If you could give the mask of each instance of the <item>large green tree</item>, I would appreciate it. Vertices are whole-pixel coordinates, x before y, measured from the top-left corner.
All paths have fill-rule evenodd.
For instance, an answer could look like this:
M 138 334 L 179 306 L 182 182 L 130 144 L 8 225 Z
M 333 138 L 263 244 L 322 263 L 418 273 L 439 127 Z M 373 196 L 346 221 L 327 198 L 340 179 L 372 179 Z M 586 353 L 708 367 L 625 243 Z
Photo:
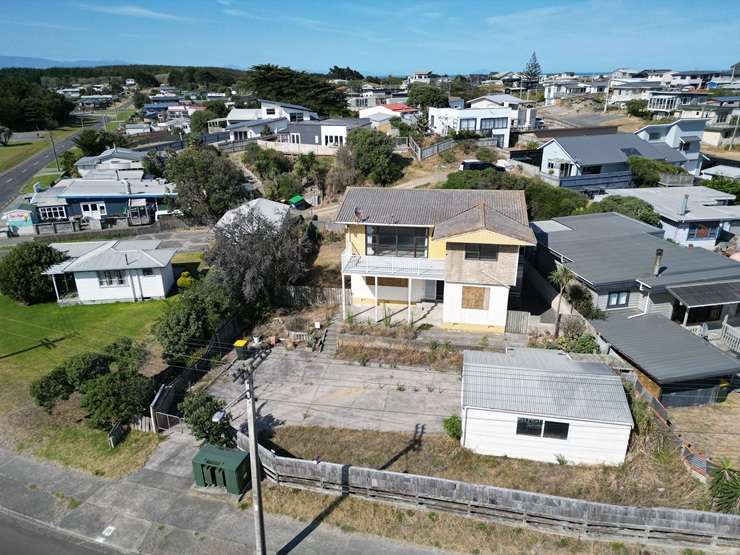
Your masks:
M 126 425 L 134 418 L 145 414 L 155 393 L 155 386 L 152 380 L 132 370 L 118 370 L 120 371 L 105 374 L 86 382 L 83 387 L 83 397 L 80 406 L 88 411 L 87 418 L 91 425 L 99 429 L 108 430 L 117 422 Z
M 172 156 L 167 160 L 164 174 L 167 180 L 175 184 L 177 195 L 174 200 L 174 204 L 189 221 L 200 224 L 215 224 L 226 211 L 244 201 L 247 197 L 244 185 L 245 179 L 242 171 L 229 159 L 210 147 L 192 146 L 177 154 Z
M 0 125 L 4 126 L 16 131 L 52 128 L 68 119 L 70 113 L 74 108 L 74 104 L 61 95 L 46 89 L 29 79 L 21 70 L 14 72 L 0 70 Z
M 207 132 L 208 128 L 207 122 L 218 117 L 216 114 L 209 109 L 196 111 L 190 118 L 190 124 L 191 132 L 198 134 Z
M 362 80 L 364 77 L 360 72 L 349 67 L 340 67 L 334 64 L 330 69 L 327 75 L 328 78 L 333 79 L 340 79 L 349 81 L 356 80 Z
M 538 85 L 542 72 L 540 64 L 537 58 L 536 52 L 533 51 L 522 73 L 523 80 L 525 81 L 524 86 L 527 86 L 528 89 L 530 85 Z
M 45 244 L 38 242 L 25 242 L 13 248 L 4 258 L 0 259 L 0 292 L 17 301 L 27 304 L 39 303 L 54 299 L 55 295 L 51 277 L 41 273 L 51 266 L 62 261 L 67 257 L 62 253 Z
M 660 226 L 660 216 L 649 203 L 639 198 L 627 196 L 608 196 L 602 200 L 597 202 L 593 202 L 577 213 L 593 213 L 616 212 L 641 221 L 654 226 Z
M 634 155 L 629 157 L 629 166 L 631 171 L 634 184 L 639 187 L 658 187 L 661 173 L 671 174 L 672 175 L 686 173 L 681 167 L 673 165 L 663 160 L 654 160 Z
M 247 73 L 246 78 L 240 81 L 240 88 L 258 98 L 293 103 L 307 107 L 323 115 L 344 115 L 347 111 L 345 94 L 323 78 L 303 72 L 296 71 L 288 67 L 284 67 L 268 64 L 254 65 Z
M 425 109 L 429 107 L 448 107 L 448 97 L 447 92 L 435 86 L 422 83 L 414 83 L 409 87 L 408 100 L 409 105 Z
M 702 182 L 702 185 L 730 194 L 740 195 L 740 180 L 722 176 L 713 176 L 710 180 Z
M 357 170 L 376 185 L 386 186 L 401 178 L 402 172 L 394 156 L 394 144 L 392 139 L 385 134 L 373 129 L 365 127 L 352 130 L 347 137 L 347 143 L 353 154 Z
M 97 156 L 105 150 L 114 146 L 123 147 L 127 146 L 129 142 L 126 136 L 103 130 L 85 129 L 72 140 L 80 150 L 83 156 Z

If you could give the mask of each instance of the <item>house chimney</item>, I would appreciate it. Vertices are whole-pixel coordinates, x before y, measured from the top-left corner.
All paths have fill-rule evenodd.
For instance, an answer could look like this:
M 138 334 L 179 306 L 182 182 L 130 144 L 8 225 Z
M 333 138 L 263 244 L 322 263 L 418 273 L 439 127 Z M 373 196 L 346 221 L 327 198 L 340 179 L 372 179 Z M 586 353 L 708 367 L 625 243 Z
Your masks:
M 660 248 L 656 250 L 654 266 L 653 270 L 653 274 L 655 277 L 659 276 L 661 270 L 662 264 L 663 253 L 663 249 Z
M 688 206 L 689 194 L 685 194 L 683 198 L 680 214 L 682 216 L 684 216 L 688 211 Z

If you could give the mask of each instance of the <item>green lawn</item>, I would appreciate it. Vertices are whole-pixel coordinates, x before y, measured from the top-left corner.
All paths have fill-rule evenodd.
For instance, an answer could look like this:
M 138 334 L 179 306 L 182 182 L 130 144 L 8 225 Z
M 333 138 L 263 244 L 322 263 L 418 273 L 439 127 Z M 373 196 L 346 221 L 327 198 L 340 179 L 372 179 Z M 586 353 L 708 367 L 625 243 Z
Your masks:
M 0 146 L 0 172 L 5 171 L 11 168 L 38 153 L 46 149 L 49 145 L 48 141 L 41 140 L 22 142 L 11 141 L 8 145 Z
M 123 110 L 115 113 L 114 120 L 108 120 L 106 124 L 106 130 L 111 131 L 116 131 L 123 123 L 127 122 L 130 116 L 137 112 L 134 110 Z
M 7 297 L 0 294 L 0 323 L 3 331 L 0 335 L 0 416 L 19 406 L 31 404 L 28 388 L 30 382 L 69 356 L 88 350 L 95 350 L 121 336 L 143 338 L 148 335 L 151 324 L 161 311 L 164 301 L 150 301 L 142 303 L 118 303 L 61 307 L 54 303 L 25 306 L 18 305 Z
M 30 178 L 28 182 L 24 186 L 21 191 L 21 194 L 29 194 L 33 193 L 33 187 L 36 183 L 40 183 L 43 188 L 47 188 L 55 183 L 60 179 L 63 174 L 61 173 L 54 173 L 56 174 L 42 175 L 36 175 Z

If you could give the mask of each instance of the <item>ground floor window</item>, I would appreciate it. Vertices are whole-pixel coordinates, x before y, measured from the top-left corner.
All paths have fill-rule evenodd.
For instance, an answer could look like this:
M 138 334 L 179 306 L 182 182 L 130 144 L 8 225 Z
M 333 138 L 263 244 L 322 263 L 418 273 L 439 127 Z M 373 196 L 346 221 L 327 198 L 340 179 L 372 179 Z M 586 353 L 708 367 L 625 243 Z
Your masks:
M 719 228 L 718 222 L 706 222 L 704 223 L 694 223 L 690 225 L 688 233 L 688 239 L 717 239 Z
M 404 288 L 408 286 L 408 280 L 405 278 L 398 278 L 382 277 L 376 278 L 371 276 L 365 276 L 365 281 L 368 286 L 374 286 L 377 279 L 378 286 L 395 287 L 400 287 Z
M 66 219 L 66 210 L 64 206 L 54 206 L 50 207 L 42 207 L 38 208 L 39 217 L 42 221 L 47 220 L 53 220 Z
M 469 131 L 475 131 L 476 129 L 476 119 L 474 118 L 471 118 L 467 119 L 461 119 L 460 122 L 460 131 L 468 130 Z
M 544 421 L 540 419 L 520 417 L 517 420 L 516 434 L 537 437 L 541 437 L 555 439 L 567 440 L 569 431 L 569 423 L 550 421 Z
M 100 287 L 105 287 L 118 286 L 125 285 L 125 278 L 123 272 L 120 270 L 111 270 L 109 271 L 103 271 L 97 272 L 98 279 Z
M 622 291 L 618 292 L 613 292 L 609 293 L 607 303 L 607 308 L 617 308 L 624 307 L 628 306 L 629 300 L 629 291 Z
M 146 276 L 152 276 L 153 274 L 153 269 L 151 268 L 144 268 L 142 272 L 143 275 Z
M 489 301 L 488 288 L 484 287 L 464 286 L 462 288 L 462 309 L 468 309 L 487 310 L 489 307 Z

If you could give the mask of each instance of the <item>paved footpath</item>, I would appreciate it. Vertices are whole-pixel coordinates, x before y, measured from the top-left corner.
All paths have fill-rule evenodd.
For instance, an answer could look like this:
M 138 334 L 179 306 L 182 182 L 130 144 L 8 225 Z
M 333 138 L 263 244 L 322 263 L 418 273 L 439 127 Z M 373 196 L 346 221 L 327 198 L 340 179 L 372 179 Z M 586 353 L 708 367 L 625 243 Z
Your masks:
M 233 496 L 199 494 L 191 488 L 190 461 L 198 446 L 187 434 L 177 434 L 164 441 L 142 469 L 121 480 L 109 480 L 20 456 L 0 447 L 0 512 L 16 515 L 79 539 L 86 538 L 121 551 L 131 553 L 184 555 L 189 553 L 228 555 L 254 552 L 253 521 L 251 511 L 240 511 Z M 330 525 L 322 524 L 312 531 L 308 523 L 266 514 L 267 546 L 271 553 L 422 555 L 442 552 L 366 535 L 346 533 Z

